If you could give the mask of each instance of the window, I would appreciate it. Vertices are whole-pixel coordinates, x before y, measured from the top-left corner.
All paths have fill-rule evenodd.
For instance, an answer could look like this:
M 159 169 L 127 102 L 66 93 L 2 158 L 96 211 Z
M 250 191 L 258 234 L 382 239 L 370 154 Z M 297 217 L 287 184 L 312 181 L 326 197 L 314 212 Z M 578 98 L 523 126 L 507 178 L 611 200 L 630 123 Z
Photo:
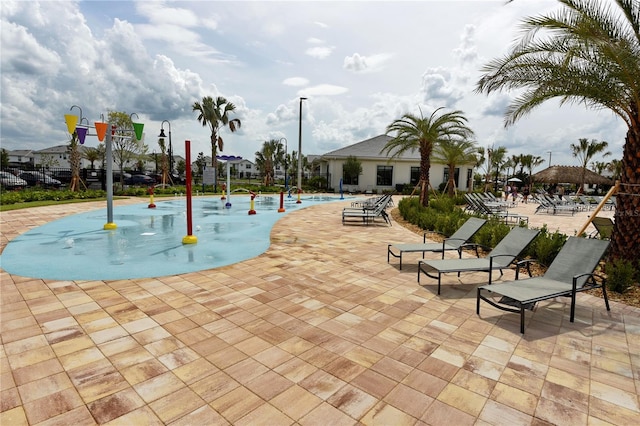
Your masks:
M 393 167 L 391 166 L 377 166 L 377 173 L 376 186 L 392 186 Z
M 459 168 L 455 168 L 454 175 L 455 188 L 457 188 L 459 183 L 459 176 L 460 170 Z M 448 182 L 449 178 L 449 168 L 445 166 L 444 173 L 444 178 L 443 182 L 446 184 Z
M 420 167 L 411 167 L 410 174 L 410 184 L 415 187 L 418 183 L 420 179 Z
M 358 185 L 358 180 L 359 176 L 357 175 L 353 176 L 344 174 L 344 168 L 343 170 L 342 176 L 343 178 L 343 184 L 348 185 Z

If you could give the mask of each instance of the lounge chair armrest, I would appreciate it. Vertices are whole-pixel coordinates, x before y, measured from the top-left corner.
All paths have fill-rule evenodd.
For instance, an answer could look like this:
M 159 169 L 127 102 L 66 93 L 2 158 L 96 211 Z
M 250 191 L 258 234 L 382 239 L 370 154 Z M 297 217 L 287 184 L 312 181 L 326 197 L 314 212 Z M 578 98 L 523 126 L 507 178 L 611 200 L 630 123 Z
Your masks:
M 529 277 L 532 277 L 531 268 L 531 264 L 536 263 L 541 264 L 538 259 L 533 259 L 529 258 L 531 259 L 525 259 L 517 262 L 516 265 L 515 279 L 518 280 L 519 278 L 519 272 L 521 268 L 526 268 Z
M 476 243 L 462 243 L 458 249 L 460 252 L 465 249 L 470 249 L 475 251 L 477 257 L 480 257 L 478 251 L 478 247 L 483 247 Z
M 493 265 L 494 259 L 505 257 L 508 258 L 512 258 L 512 260 L 516 258 L 516 256 L 509 254 L 499 254 L 497 255 L 490 255 L 489 258 L 490 264 L 490 268 L 493 269 Z
M 434 234 L 442 236 L 444 236 L 445 235 L 437 231 L 425 231 L 423 237 L 423 243 L 426 243 L 427 237 L 427 235 Z
M 605 285 L 607 279 L 603 276 L 595 273 L 586 273 L 573 276 L 572 284 L 574 292 L 577 288 L 577 280 L 583 277 L 588 277 L 582 287 L 583 288 L 587 286 L 591 287 L 596 288 L 600 287 L 600 285 Z M 602 284 L 597 284 L 596 277 L 601 280 Z

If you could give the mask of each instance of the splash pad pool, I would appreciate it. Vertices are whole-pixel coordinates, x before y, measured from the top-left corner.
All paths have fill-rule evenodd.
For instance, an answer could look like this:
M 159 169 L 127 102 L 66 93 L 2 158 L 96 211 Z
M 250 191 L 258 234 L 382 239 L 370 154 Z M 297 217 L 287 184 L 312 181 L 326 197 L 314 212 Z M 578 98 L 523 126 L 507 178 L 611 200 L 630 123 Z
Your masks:
M 284 198 L 285 213 L 279 212 L 279 195 L 262 195 L 255 198 L 256 215 L 249 215 L 250 197 L 233 195 L 230 208 L 218 197 L 196 197 L 192 199 L 193 233 L 198 239 L 197 244 L 181 244 L 186 232 L 186 201 L 184 197 L 163 201 L 156 200 L 156 208 L 148 209 L 148 203 L 120 206 L 114 208 L 114 218 L 117 228 L 113 230 L 102 229 L 107 217 L 106 209 L 98 210 L 66 217 L 35 228 L 13 239 L 5 248 L 0 258 L 3 269 L 12 274 L 28 277 L 61 280 L 111 280 L 156 277 L 186 273 L 215 268 L 239 262 L 262 254 L 270 246 L 270 233 L 273 226 L 284 214 L 310 206 L 340 200 L 339 196 L 303 196 L 301 205 L 293 198 Z

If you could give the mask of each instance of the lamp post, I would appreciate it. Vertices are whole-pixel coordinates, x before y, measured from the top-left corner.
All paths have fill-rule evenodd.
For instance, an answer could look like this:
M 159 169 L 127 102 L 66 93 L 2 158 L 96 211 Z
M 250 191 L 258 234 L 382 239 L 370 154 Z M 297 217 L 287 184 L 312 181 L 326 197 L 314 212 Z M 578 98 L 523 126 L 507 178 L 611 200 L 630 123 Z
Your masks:
M 302 145 L 302 105 L 303 101 L 308 99 L 305 97 L 299 97 L 299 134 L 298 153 L 297 176 L 297 183 L 298 199 L 297 203 L 300 203 L 300 198 L 302 178 L 302 155 L 301 151 Z
M 161 124 L 161 129 L 160 133 L 158 137 L 161 138 L 165 138 L 166 136 L 163 127 L 164 123 L 168 124 L 169 133 L 168 137 L 169 143 L 168 147 L 169 173 L 171 177 L 173 174 L 173 155 L 172 148 L 171 129 L 171 125 L 169 121 L 167 120 L 163 120 Z
M 283 137 L 283 138 L 279 139 L 281 144 L 284 139 L 285 145 L 284 165 L 284 174 L 285 186 L 285 190 L 288 191 L 287 174 L 287 166 L 288 168 L 287 159 L 287 150 L 288 152 L 287 145 L 287 139 Z

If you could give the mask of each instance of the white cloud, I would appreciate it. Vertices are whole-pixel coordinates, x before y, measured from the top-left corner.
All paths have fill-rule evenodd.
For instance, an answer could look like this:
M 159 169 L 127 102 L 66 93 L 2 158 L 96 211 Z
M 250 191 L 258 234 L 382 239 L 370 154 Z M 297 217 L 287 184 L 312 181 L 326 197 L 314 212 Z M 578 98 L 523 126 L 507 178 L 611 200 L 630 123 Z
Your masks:
M 392 55 L 386 54 L 380 54 L 372 55 L 367 57 L 359 55 L 358 53 L 355 53 L 351 56 L 345 57 L 343 65 L 344 68 L 350 71 L 358 73 L 382 71 L 384 64 L 390 59 Z
M 314 86 L 303 89 L 300 93 L 301 96 L 331 96 L 340 95 L 346 93 L 349 89 L 345 87 L 329 84 L 322 84 Z
M 292 77 L 285 79 L 283 82 L 284 85 L 297 87 L 306 85 L 309 83 L 308 79 L 301 77 Z
M 326 46 L 320 46 L 316 47 L 313 47 L 306 49 L 305 53 L 309 56 L 319 59 L 324 59 L 331 55 L 331 54 L 334 49 L 334 47 Z

